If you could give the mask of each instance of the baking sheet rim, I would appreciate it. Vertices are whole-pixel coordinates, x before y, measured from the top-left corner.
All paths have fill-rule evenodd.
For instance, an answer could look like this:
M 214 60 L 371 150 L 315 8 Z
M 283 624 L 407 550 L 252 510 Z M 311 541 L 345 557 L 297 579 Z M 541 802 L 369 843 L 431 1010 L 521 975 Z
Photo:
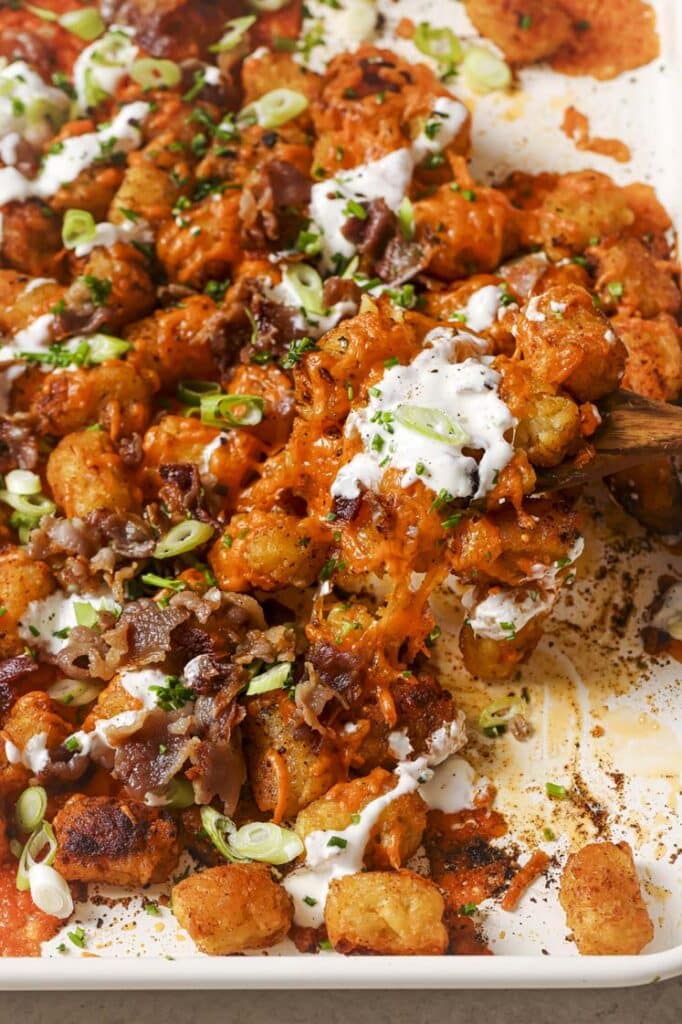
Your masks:
M 308 956 L 210 958 L 205 961 L 192 958 L 141 960 L 85 958 L 75 961 L 10 958 L 0 961 L 0 989 L 7 990 L 234 989 L 355 989 L 576 988 L 629 987 L 649 984 L 682 974 L 682 944 L 670 950 L 639 956 L 579 957 L 496 956 L 348 958 L 334 955 Z

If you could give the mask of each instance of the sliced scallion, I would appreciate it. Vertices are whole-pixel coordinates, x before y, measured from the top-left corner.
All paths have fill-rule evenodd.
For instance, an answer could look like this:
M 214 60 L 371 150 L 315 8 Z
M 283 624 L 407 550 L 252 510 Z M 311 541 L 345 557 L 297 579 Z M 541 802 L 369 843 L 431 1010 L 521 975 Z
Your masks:
M 325 310 L 323 300 L 323 284 L 320 276 L 314 268 L 304 263 L 287 265 L 283 273 L 284 282 L 295 294 L 304 310 L 309 313 L 320 316 L 324 314 Z
M 200 399 L 201 421 L 206 425 L 218 427 L 240 427 L 257 425 L 263 419 L 264 403 L 263 397 L 251 395 L 230 395 L 219 393 L 217 394 L 203 395 Z
M 102 333 L 98 333 L 88 337 L 87 340 L 89 347 L 88 362 L 97 365 L 101 364 L 107 361 L 117 359 L 129 351 L 132 347 L 131 343 L 122 339 Z
M 239 120 L 246 124 L 254 123 L 267 129 L 272 129 L 280 126 L 296 117 L 308 107 L 309 103 L 306 95 L 288 88 L 278 88 L 265 94 L 245 107 L 240 113 Z
M 483 709 L 479 716 L 478 723 L 480 729 L 484 730 L 498 728 L 505 725 L 509 720 L 517 715 L 523 715 L 526 709 L 522 698 L 514 696 L 503 696 L 492 702 Z
M 193 788 L 191 783 L 185 778 L 176 778 L 172 779 L 167 788 L 165 794 L 167 802 L 166 806 L 174 809 L 181 810 L 193 805 L 195 801 Z
M 229 52 L 237 46 L 241 41 L 250 27 L 254 24 L 257 19 L 253 14 L 248 16 L 238 17 L 227 22 L 225 26 L 227 30 L 217 42 L 209 47 L 209 51 L 215 53 Z
M 175 86 L 181 81 L 182 73 L 178 64 L 170 60 L 145 57 L 135 60 L 130 69 L 130 77 L 144 89 L 165 88 L 171 88 Z
M 415 230 L 415 226 L 413 205 L 409 198 L 405 195 L 398 209 L 398 219 L 404 239 L 411 240 L 414 236 Z
M 415 46 L 423 53 L 442 63 L 450 65 L 460 63 L 463 57 L 463 51 L 458 38 L 449 28 L 435 28 L 426 22 L 421 22 L 416 28 L 413 39 Z
M 288 4 L 291 0 L 248 0 L 249 6 L 258 11 L 272 13 L 278 11 Z
M 58 20 L 61 26 L 85 41 L 91 42 L 97 38 L 106 30 L 106 26 L 98 9 L 94 7 L 90 7 L 77 10 L 69 11 L 61 15 Z
M 545 787 L 547 795 L 551 798 L 556 799 L 566 799 L 568 795 L 568 790 L 565 786 L 551 782 L 547 782 Z
M 246 691 L 247 696 L 262 694 L 284 687 L 290 676 L 291 672 L 291 664 L 287 662 L 282 662 L 272 666 L 265 671 L 253 677 L 250 682 Z
M 229 848 L 239 856 L 274 865 L 280 865 L 290 862 L 304 852 L 303 843 L 296 833 L 272 823 L 253 822 L 245 825 L 229 836 Z
M 207 395 L 220 394 L 220 387 L 216 382 L 199 380 L 188 380 L 179 382 L 177 389 L 177 395 L 180 400 L 191 406 L 200 406 L 202 397 Z
M 210 540 L 215 529 L 210 524 L 196 520 L 188 519 L 176 525 L 162 538 L 158 542 L 154 550 L 154 557 L 160 559 L 175 557 L 188 552 Z
M 8 491 L 14 494 L 21 495 L 32 495 L 39 494 L 41 490 L 41 482 L 38 475 L 28 470 L 15 469 L 6 474 L 5 480 L 5 484 Z
M 24 832 L 31 833 L 38 828 L 44 818 L 47 805 L 47 795 L 45 789 L 41 786 L 34 786 L 24 790 L 19 797 L 15 806 L 15 820 L 20 830 Z
M 33 865 L 28 874 L 30 892 L 32 901 L 40 910 L 49 915 L 63 920 L 69 917 L 74 910 L 73 901 L 68 883 L 53 867 L 43 862 Z
M 74 601 L 73 606 L 77 625 L 92 628 L 98 625 L 99 619 L 99 614 L 97 609 L 89 602 Z
M 470 439 L 464 430 L 439 409 L 405 404 L 401 404 L 395 411 L 395 419 L 403 426 L 426 437 L 454 446 L 459 446 L 464 444 Z
M 484 47 L 473 46 L 467 50 L 462 63 L 462 69 L 466 83 L 474 92 L 483 94 L 508 88 L 512 80 L 511 70 L 506 62 Z
M 96 700 L 103 687 L 96 684 L 79 680 L 63 678 L 50 685 L 47 692 L 50 697 L 57 702 L 66 705 L 76 707 L 84 706 Z
M 0 500 L 11 506 L 26 521 L 25 525 L 38 522 L 44 516 L 53 514 L 56 510 L 55 503 L 42 494 L 19 495 L 6 490 L 0 490 Z
M 38 863 L 37 858 L 47 847 L 45 854 L 40 860 L 40 864 L 52 865 L 57 851 L 57 841 L 51 825 L 45 821 L 32 833 L 23 848 L 19 862 L 16 879 L 16 887 L 21 891 L 29 890 L 29 874 L 32 868 Z
M 62 229 L 62 242 L 65 248 L 72 250 L 93 240 L 96 235 L 96 224 L 92 214 L 87 211 L 79 209 L 68 209 L 65 214 Z
M 228 838 L 236 832 L 236 827 L 231 819 L 221 814 L 210 806 L 202 806 L 200 813 L 202 827 L 217 850 L 228 860 L 235 862 L 243 861 L 248 858 L 241 856 L 232 849 L 228 842 Z

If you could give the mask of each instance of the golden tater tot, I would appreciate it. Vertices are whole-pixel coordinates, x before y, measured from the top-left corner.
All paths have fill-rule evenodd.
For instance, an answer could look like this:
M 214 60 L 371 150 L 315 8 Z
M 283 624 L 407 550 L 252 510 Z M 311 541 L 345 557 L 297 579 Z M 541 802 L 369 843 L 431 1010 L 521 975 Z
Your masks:
M 329 939 L 336 950 L 345 953 L 366 953 L 378 955 L 441 955 L 445 952 L 448 941 L 447 931 L 442 921 L 444 910 L 443 897 L 434 883 L 407 870 L 395 872 L 366 872 L 332 880 L 325 908 L 325 921 Z
M 654 928 L 641 894 L 640 885 L 631 848 L 627 843 L 596 842 L 587 845 L 569 857 L 562 875 L 560 891 L 560 901 L 579 950 L 583 955 L 630 955 L 639 953 L 654 936 Z
M 175 885 L 172 891 L 173 912 L 181 926 L 185 928 L 200 950 L 211 955 L 227 955 L 269 947 L 282 940 L 290 929 L 293 916 L 291 900 L 287 892 L 273 880 L 270 868 L 264 864 L 232 864 L 210 868 L 189 877 Z

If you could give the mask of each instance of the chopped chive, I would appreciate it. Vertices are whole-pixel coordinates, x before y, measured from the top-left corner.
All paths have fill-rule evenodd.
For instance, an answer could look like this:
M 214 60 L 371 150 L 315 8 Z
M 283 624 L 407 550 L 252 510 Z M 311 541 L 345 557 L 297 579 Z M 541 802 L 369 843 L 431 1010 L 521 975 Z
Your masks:
M 545 787 L 547 795 L 552 798 L 559 799 L 565 799 L 568 795 L 568 789 L 563 785 L 547 782 Z

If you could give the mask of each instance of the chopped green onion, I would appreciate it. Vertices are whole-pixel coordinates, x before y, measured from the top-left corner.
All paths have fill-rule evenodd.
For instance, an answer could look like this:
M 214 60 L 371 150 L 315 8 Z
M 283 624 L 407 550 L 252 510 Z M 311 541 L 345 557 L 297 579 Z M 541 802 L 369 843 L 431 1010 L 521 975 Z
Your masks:
M 57 702 L 68 706 L 79 707 L 89 704 L 96 700 L 101 691 L 102 687 L 93 683 L 67 678 L 56 681 L 48 688 L 47 692 L 50 697 Z
M 56 506 L 52 501 L 42 494 L 19 495 L 5 490 L 0 490 L 0 500 L 11 506 L 14 510 L 27 520 L 26 525 L 37 522 L 45 516 L 53 514 L 56 510 Z
M 251 395 L 230 395 L 220 393 L 200 396 L 201 421 L 206 425 L 220 427 L 240 427 L 257 425 L 263 419 L 264 403 L 263 397 Z
M 208 837 L 219 852 L 228 860 L 234 862 L 240 862 L 249 858 L 241 856 L 229 846 L 228 840 L 236 831 L 236 827 L 231 819 L 221 814 L 210 806 L 202 806 L 200 814 L 202 826 Z
M 546 841 L 550 842 L 556 840 L 556 835 L 553 830 L 549 827 L 544 827 L 542 831 L 543 837 Z
M 21 831 L 31 833 L 40 825 L 44 818 L 47 805 L 47 795 L 45 790 L 41 785 L 25 789 L 18 798 L 15 807 L 15 821 Z
M 508 88 L 512 79 L 510 68 L 505 62 L 490 51 L 482 47 L 475 46 L 468 49 L 463 60 L 462 68 L 466 84 L 475 92 L 481 94 Z
M 547 795 L 552 798 L 559 799 L 565 799 L 568 795 L 568 789 L 563 785 L 547 782 L 545 787 Z
M 73 931 L 67 933 L 67 936 L 73 944 L 80 948 L 85 948 L 86 940 L 86 935 L 84 930 L 80 925 Z
M 210 524 L 196 520 L 188 519 L 176 525 L 162 538 L 158 542 L 154 550 L 154 557 L 160 559 L 175 557 L 188 552 L 210 540 L 215 529 Z
M 288 88 L 279 88 L 266 93 L 257 100 L 248 105 L 240 112 L 239 119 L 244 123 L 254 123 L 268 129 L 276 128 L 296 117 L 308 107 L 309 101 L 305 95 Z
M 479 716 L 478 725 L 482 730 L 495 729 L 505 725 L 513 716 L 525 714 L 525 707 L 522 698 L 514 696 L 503 696 L 492 702 L 483 709 Z
M 186 778 L 173 778 L 167 788 L 165 795 L 167 799 L 167 806 L 173 809 L 181 810 L 193 805 L 195 801 L 194 792 L 192 785 Z
M 274 865 L 280 865 L 290 862 L 304 852 L 304 845 L 296 833 L 272 823 L 253 822 L 245 825 L 229 836 L 229 846 L 238 856 Z
M 335 847 L 341 849 L 345 849 L 348 844 L 348 840 L 340 836 L 334 835 L 328 840 L 327 845 L 329 847 Z
M 368 215 L 364 207 L 357 201 L 353 199 L 349 199 L 343 211 L 344 215 L 347 217 L 353 217 L 362 221 L 366 220 Z
M 618 298 L 622 296 L 624 292 L 624 286 L 622 282 L 618 281 L 613 281 L 608 283 L 607 288 L 612 297 Z
M 165 589 L 169 589 L 175 592 L 181 592 L 187 588 L 187 583 L 181 579 L 165 578 L 153 573 L 147 573 L 140 576 L 141 582 L 147 585 Z
M 246 696 L 251 696 L 266 693 L 274 690 L 283 688 L 286 684 L 291 674 L 291 664 L 288 662 L 282 662 L 270 667 L 269 669 L 253 677 L 250 682 L 246 691 Z
M 170 60 L 146 57 L 135 60 L 130 69 L 130 77 L 144 89 L 165 88 L 172 88 L 180 82 L 182 75 L 180 67 L 175 62 Z
M 415 225 L 413 204 L 408 197 L 404 197 L 398 209 L 398 219 L 404 239 L 410 240 L 414 237 L 415 229 Z
M 106 30 L 106 26 L 97 8 L 90 7 L 64 13 L 58 19 L 61 26 L 89 43 L 98 37 Z
M 294 292 L 305 311 L 315 315 L 323 315 L 325 311 L 323 300 L 323 284 L 320 276 L 314 268 L 304 263 L 298 263 L 286 267 L 283 273 L 283 278 L 286 285 Z
M 37 862 L 36 857 L 47 847 L 47 852 L 39 863 L 51 866 L 54 860 L 57 849 L 57 841 L 51 825 L 43 820 L 39 828 L 35 829 L 23 847 L 19 862 L 16 879 L 16 887 L 21 891 L 27 891 L 29 887 L 29 873 Z
M 68 249 L 74 249 L 93 240 L 96 235 L 96 224 L 92 214 L 87 211 L 79 209 L 68 209 L 65 214 L 62 229 L 62 243 Z
M 465 444 L 470 439 L 464 430 L 439 409 L 403 404 L 395 410 L 395 419 L 405 427 L 432 439 L 454 446 Z
M 45 21 L 54 22 L 58 21 L 59 16 L 54 12 L 50 10 L 29 4 L 25 4 L 25 8 L 33 14 Z
M 468 902 L 468 903 L 461 905 L 458 911 L 460 915 L 467 916 L 473 916 L 478 909 L 477 904 L 472 902 Z
M 42 911 L 49 915 L 63 920 L 69 917 L 73 911 L 73 901 L 68 883 L 53 867 L 42 862 L 33 865 L 29 872 L 29 885 L 32 902 Z
M 102 333 L 98 333 L 88 337 L 87 342 L 89 347 L 88 362 L 92 364 L 98 365 L 110 360 L 115 360 L 129 351 L 132 347 L 131 343 L 122 339 Z
M 272 13 L 278 11 L 287 5 L 291 0 L 248 0 L 249 6 L 258 11 Z
M 98 625 L 99 621 L 99 614 L 97 609 L 89 602 L 84 602 L 74 601 L 73 606 L 77 625 L 92 628 Z
M 235 48 L 241 41 L 248 30 L 257 20 L 255 16 L 250 15 L 232 19 L 226 23 L 227 30 L 216 44 L 209 46 L 209 51 L 215 53 L 227 52 Z
M 6 474 L 5 483 L 8 491 L 14 494 L 23 495 L 32 495 L 40 493 L 42 484 L 38 475 L 30 471 L 18 469 L 15 469 Z
M 216 382 L 199 380 L 188 380 L 179 382 L 177 389 L 177 395 L 180 400 L 191 406 L 200 406 L 202 397 L 209 395 L 220 394 L 220 387 Z
M 158 904 L 150 902 L 143 905 L 146 913 L 153 916 L 160 916 L 160 910 Z
M 457 64 L 462 60 L 463 54 L 461 45 L 456 35 L 448 28 L 434 28 L 426 22 L 422 22 L 417 26 L 413 39 L 414 44 L 420 51 L 441 63 L 449 64 Z

